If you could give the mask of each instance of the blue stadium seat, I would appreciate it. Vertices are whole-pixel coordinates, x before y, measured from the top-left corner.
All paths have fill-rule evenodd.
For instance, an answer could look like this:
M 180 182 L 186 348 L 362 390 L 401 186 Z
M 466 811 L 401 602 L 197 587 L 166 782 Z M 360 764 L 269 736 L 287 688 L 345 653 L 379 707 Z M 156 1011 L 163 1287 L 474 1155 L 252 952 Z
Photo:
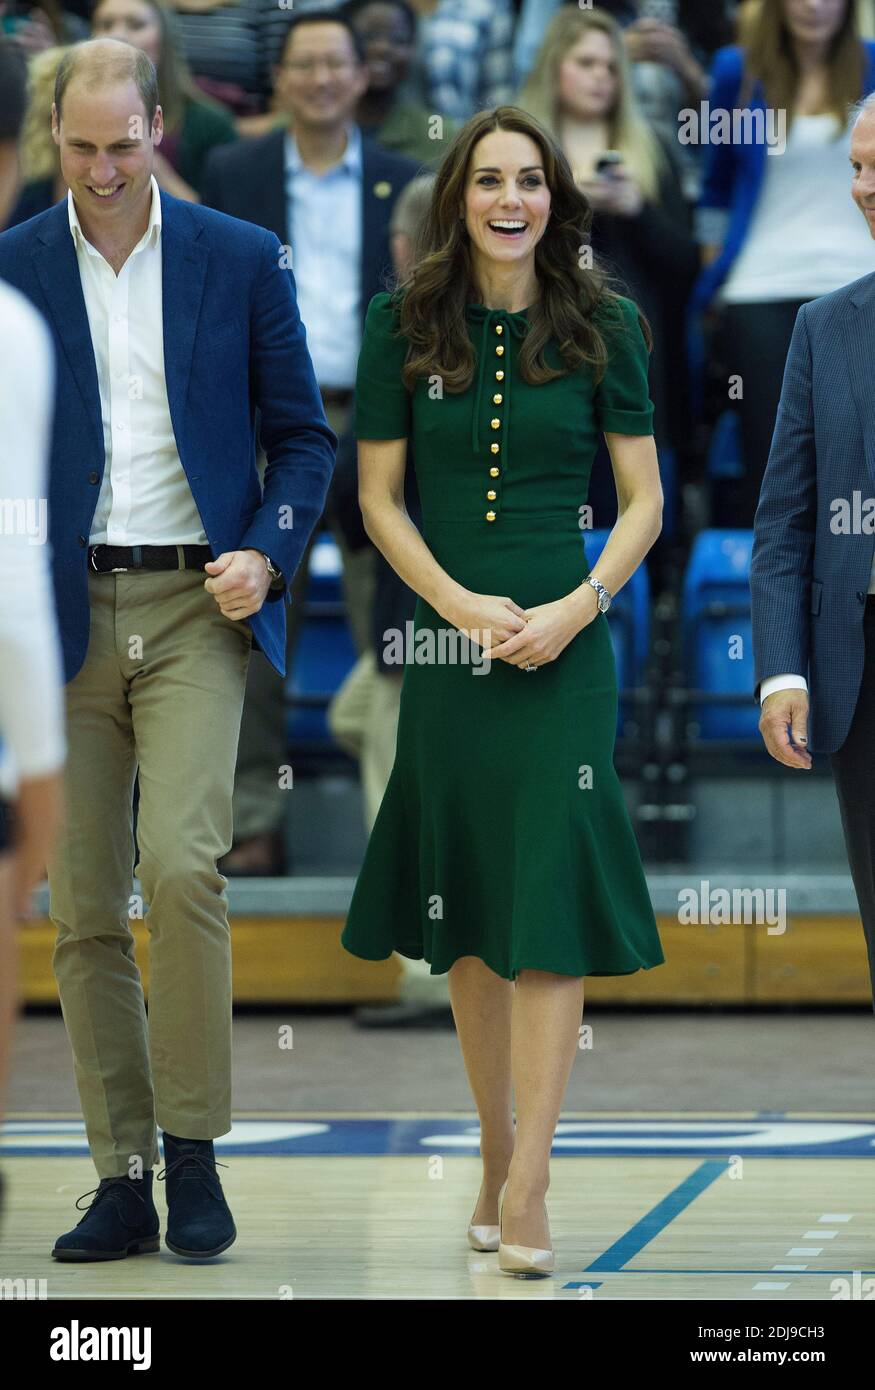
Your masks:
M 342 579 L 342 562 L 338 546 L 330 532 L 326 531 L 318 535 L 311 549 L 305 605 L 324 603 L 343 603 Z
M 726 409 L 718 418 L 712 431 L 706 459 L 706 471 L 710 478 L 733 478 L 741 476 L 744 470 L 743 466 L 739 415 L 735 409 Z
M 643 683 L 645 666 L 650 649 L 651 631 L 651 598 L 649 580 L 646 564 L 642 564 L 613 600 L 607 614 L 614 653 L 619 691 L 635 688 Z M 610 534 L 608 529 L 582 530 L 581 535 L 590 569 L 594 569 Z M 618 721 L 618 735 L 622 734 L 625 721 L 624 709 L 621 702 Z
M 662 526 L 661 537 L 662 542 L 674 540 L 677 530 L 679 507 L 678 457 L 672 446 L 664 444 L 658 447 L 658 461 L 663 500 Z
M 716 695 L 736 695 L 736 703 L 694 703 L 687 715 L 698 723 L 701 740 L 725 739 L 759 741 L 759 713 L 752 699 L 753 675 L 749 575 L 754 532 L 747 530 L 709 530 L 701 532 L 694 541 L 684 581 L 681 615 L 687 687 Z
M 288 744 L 298 751 L 324 754 L 338 751 L 329 731 L 326 716 L 328 704 L 358 659 L 346 616 L 341 583 L 342 563 L 337 544 L 328 532 L 317 538 L 311 550 L 306 597 L 291 670 L 286 683 L 287 714 L 286 731 Z

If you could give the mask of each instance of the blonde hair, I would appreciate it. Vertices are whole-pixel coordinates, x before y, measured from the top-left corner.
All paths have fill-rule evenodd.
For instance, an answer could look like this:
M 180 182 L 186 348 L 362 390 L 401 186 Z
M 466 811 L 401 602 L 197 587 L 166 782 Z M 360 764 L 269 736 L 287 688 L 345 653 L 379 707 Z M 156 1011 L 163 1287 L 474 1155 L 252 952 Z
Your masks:
M 56 75 L 62 59 L 69 51 L 69 45 L 50 47 L 32 56 L 28 63 L 27 106 L 22 129 L 20 148 L 21 172 L 25 183 L 54 177 L 60 172 L 59 153 L 52 136 L 51 113 Z
M 518 97 L 518 103 L 559 138 L 561 122 L 559 98 L 559 66 L 570 50 L 583 38 L 594 32 L 606 35 L 611 42 L 617 67 L 617 101 L 608 117 L 609 147 L 622 153 L 625 167 L 650 201 L 657 196 L 660 176 L 665 167 L 666 154 L 642 114 L 634 90 L 631 68 L 620 27 L 609 13 L 599 10 L 581 10 L 567 5 L 557 12 L 547 27 L 532 69 Z
M 756 82 L 761 82 L 768 108 L 786 111 L 788 128 L 792 122 L 801 80 L 783 0 L 760 0 L 747 11 L 740 33 L 744 59 L 744 77 L 737 102 L 742 107 L 751 100 Z M 840 134 L 848 121 L 848 108 L 860 97 L 865 71 L 865 49 L 857 27 L 857 0 L 846 0 L 845 12 L 831 41 L 825 62 L 828 108 L 837 119 Z

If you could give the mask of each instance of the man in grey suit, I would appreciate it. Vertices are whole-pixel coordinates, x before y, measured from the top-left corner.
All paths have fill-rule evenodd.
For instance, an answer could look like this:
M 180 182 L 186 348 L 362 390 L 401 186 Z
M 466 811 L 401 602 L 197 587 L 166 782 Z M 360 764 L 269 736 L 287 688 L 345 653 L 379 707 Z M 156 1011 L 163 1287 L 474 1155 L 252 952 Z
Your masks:
M 751 586 L 756 698 L 762 703 L 760 730 L 770 755 L 789 767 L 811 769 L 811 751 L 830 755 L 851 871 L 866 936 L 871 980 L 875 998 L 875 882 L 872 863 L 875 840 L 875 415 L 875 277 L 875 272 L 801 307 L 790 344 L 773 438 L 754 523 Z M 859 103 L 851 143 L 852 194 L 875 240 L 875 93 Z

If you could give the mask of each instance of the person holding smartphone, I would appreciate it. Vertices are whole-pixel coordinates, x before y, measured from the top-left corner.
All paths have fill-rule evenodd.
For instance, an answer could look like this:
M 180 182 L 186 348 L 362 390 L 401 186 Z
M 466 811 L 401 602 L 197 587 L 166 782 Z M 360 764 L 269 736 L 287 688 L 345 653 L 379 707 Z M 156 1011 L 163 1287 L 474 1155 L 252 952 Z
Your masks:
M 646 122 L 636 98 L 629 59 L 620 26 L 604 9 L 582 10 L 566 5 L 551 19 L 533 68 L 519 96 L 519 104 L 546 125 L 556 137 L 593 212 L 591 254 L 624 282 L 653 328 L 654 346 L 650 361 L 650 393 L 655 406 L 655 434 L 667 500 L 663 534 L 653 556 L 653 576 L 659 584 L 658 571 L 674 530 L 672 503 L 676 492 L 668 483 L 676 469 L 682 478 L 690 469 L 690 425 L 684 374 L 675 368 L 684 358 L 683 325 L 685 307 L 698 267 L 691 212 L 683 193 L 680 173 L 667 141 Z M 603 452 L 594 467 L 590 495 L 595 527 L 609 527 L 617 517 L 617 502 L 607 458 Z

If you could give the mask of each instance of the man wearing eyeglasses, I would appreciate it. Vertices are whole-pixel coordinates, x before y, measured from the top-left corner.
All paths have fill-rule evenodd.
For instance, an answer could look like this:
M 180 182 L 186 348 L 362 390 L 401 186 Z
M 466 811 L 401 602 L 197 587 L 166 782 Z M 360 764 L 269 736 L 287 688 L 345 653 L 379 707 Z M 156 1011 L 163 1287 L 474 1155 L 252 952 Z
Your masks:
M 390 222 L 397 197 L 420 167 L 412 160 L 387 150 L 363 134 L 353 120 L 356 107 L 369 82 L 363 43 L 347 17 L 338 11 L 311 11 L 293 16 L 274 79 L 275 94 L 287 123 L 266 136 L 215 149 L 207 164 L 202 201 L 221 211 L 268 228 L 288 248 L 309 348 L 329 424 L 340 439 L 347 430 L 365 311 L 372 296 L 382 290 L 391 271 Z M 285 869 L 280 824 L 284 807 L 276 770 L 286 761 L 282 682 L 265 662 L 251 663 L 241 733 L 234 802 L 235 846 L 221 867 L 226 874 L 280 874 Z M 336 516 L 337 492 L 329 492 L 326 514 L 342 552 L 344 592 L 352 633 L 360 654 L 370 648 L 375 554 L 370 543 L 351 551 Z M 291 657 L 307 575 L 308 553 L 302 562 L 293 592 L 286 652 Z

